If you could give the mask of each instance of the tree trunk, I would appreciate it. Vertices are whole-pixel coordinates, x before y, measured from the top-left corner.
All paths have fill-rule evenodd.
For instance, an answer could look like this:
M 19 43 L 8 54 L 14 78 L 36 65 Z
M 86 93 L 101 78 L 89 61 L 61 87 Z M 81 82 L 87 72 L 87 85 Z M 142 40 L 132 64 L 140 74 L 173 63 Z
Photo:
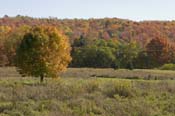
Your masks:
M 40 76 L 40 83 L 43 83 L 44 79 L 44 75 L 42 73 Z

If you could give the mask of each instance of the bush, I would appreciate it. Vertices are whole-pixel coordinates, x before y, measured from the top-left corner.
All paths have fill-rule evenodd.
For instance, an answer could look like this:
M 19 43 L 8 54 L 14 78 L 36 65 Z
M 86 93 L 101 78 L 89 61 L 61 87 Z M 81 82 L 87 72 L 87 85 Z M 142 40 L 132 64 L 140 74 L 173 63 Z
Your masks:
M 131 92 L 133 92 L 131 88 L 131 83 L 129 82 L 121 82 L 123 83 L 119 82 L 109 82 L 105 84 L 104 87 L 104 94 L 107 95 L 107 96 L 112 98 L 116 96 L 114 95 L 118 95 L 122 97 L 132 97 L 133 95 L 133 93 Z
M 99 88 L 99 82 L 96 80 L 90 80 L 92 81 L 87 81 L 87 83 L 83 86 L 85 86 L 85 90 L 89 93 L 92 93 L 98 90 Z
M 164 70 L 175 70 L 175 64 L 164 64 L 164 65 L 159 68 L 159 69 Z

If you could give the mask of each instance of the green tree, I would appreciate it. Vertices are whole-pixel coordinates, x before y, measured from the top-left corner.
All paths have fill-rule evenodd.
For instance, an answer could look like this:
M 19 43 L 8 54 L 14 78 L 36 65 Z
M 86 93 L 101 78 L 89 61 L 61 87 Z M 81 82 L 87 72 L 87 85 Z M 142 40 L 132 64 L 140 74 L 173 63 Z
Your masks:
M 150 63 L 150 59 L 144 49 L 140 49 L 142 50 L 138 53 L 138 55 L 134 60 L 133 62 L 135 63 L 133 63 L 135 68 L 142 69 L 146 69 L 150 68 L 152 64 Z
M 91 46 L 87 46 L 89 47 L 77 48 L 72 55 L 73 59 L 72 64 L 72 66 L 79 67 L 86 67 L 103 68 L 107 68 L 111 67 L 111 66 L 113 63 L 115 59 L 115 57 L 112 51 L 111 52 L 111 48 L 107 47 L 103 47 Z
M 116 62 L 118 63 L 116 63 L 118 66 L 118 68 L 126 68 L 133 69 L 134 67 L 134 66 L 133 62 L 135 58 L 137 58 L 138 55 L 140 51 L 140 47 L 138 43 L 136 41 L 132 41 L 128 43 L 120 43 L 118 49 L 116 53 L 116 60 L 117 58 Z
M 34 27 L 27 33 L 24 36 L 19 47 L 20 48 L 17 48 L 16 58 L 16 62 L 15 63 L 18 68 L 18 70 L 21 74 L 31 76 L 40 77 L 40 81 L 43 82 L 45 76 L 46 77 L 57 77 L 58 73 L 59 73 L 65 70 L 71 60 L 70 53 L 71 48 L 67 38 L 59 31 L 56 28 L 52 27 L 44 27 L 40 26 L 42 27 Z
M 93 45 L 89 45 L 82 47 L 75 47 L 72 52 L 73 62 L 72 60 L 71 66 L 74 67 L 87 67 L 104 68 L 108 68 L 114 65 L 115 61 L 115 52 L 117 48 L 118 42 L 114 40 L 107 40 L 97 39 L 99 40 L 95 40 Z

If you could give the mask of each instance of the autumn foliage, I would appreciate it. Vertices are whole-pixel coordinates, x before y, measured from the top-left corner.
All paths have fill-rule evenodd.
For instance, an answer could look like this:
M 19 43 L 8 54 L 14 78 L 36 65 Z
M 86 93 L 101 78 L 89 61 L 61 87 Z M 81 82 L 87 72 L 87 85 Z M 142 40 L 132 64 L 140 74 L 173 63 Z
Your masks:
M 53 27 L 48 27 L 42 26 L 40 27 L 33 27 L 29 32 L 25 34 L 21 42 L 21 43 L 17 49 L 16 57 L 16 61 L 15 63 L 18 68 L 18 70 L 21 74 L 30 76 L 41 77 L 42 82 L 44 77 L 57 77 L 59 73 L 65 70 L 71 60 L 70 53 L 71 48 L 70 47 L 67 37 L 63 35 L 60 31 Z
M 150 62 L 153 62 L 154 64 L 159 66 L 164 64 L 167 63 L 171 63 L 169 62 L 173 61 L 175 53 L 174 55 L 175 50 L 174 52 L 175 48 L 174 50 L 175 46 L 171 43 L 169 42 L 167 38 L 166 38 L 157 37 L 153 39 L 147 44 L 146 51 L 149 58 L 150 58 Z
M 71 54 L 73 58 L 70 67 L 98 67 L 102 68 L 106 67 L 129 68 L 151 68 L 158 67 L 166 63 L 175 63 L 175 21 L 148 21 L 138 22 L 116 18 L 90 19 L 59 19 L 51 17 L 52 18 L 35 18 L 24 16 L 19 15 L 15 17 L 11 17 L 5 16 L 0 19 L 0 66 L 14 66 L 14 59 L 16 55 L 16 50 L 21 42 L 24 35 L 29 32 L 30 28 L 34 27 L 37 25 L 42 25 L 41 29 L 42 28 L 47 27 L 54 27 L 62 31 L 63 35 L 65 35 L 69 38 L 69 42 L 72 48 Z M 109 63 L 103 62 L 101 61 L 106 61 Z

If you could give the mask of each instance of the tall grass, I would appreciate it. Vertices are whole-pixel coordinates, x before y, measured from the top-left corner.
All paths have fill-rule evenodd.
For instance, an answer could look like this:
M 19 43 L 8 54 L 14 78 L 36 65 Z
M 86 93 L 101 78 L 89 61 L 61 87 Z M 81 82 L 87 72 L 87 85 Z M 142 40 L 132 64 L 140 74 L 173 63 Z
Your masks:
M 103 78 L 90 78 L 86 79 L 80 78 L 63 78 L 55 80 L 51 79 L 47 79 L 43 84 L 38 83 L 38 80 L 34 78 L 18 79 L 21 77 L 13 79 L 4 79 L 0 80 L 0 116 L 64 116 L 174 116 L 175 112 L 175 81 L 151 80 L 152 81 L 138 80 L 113 79 Z

